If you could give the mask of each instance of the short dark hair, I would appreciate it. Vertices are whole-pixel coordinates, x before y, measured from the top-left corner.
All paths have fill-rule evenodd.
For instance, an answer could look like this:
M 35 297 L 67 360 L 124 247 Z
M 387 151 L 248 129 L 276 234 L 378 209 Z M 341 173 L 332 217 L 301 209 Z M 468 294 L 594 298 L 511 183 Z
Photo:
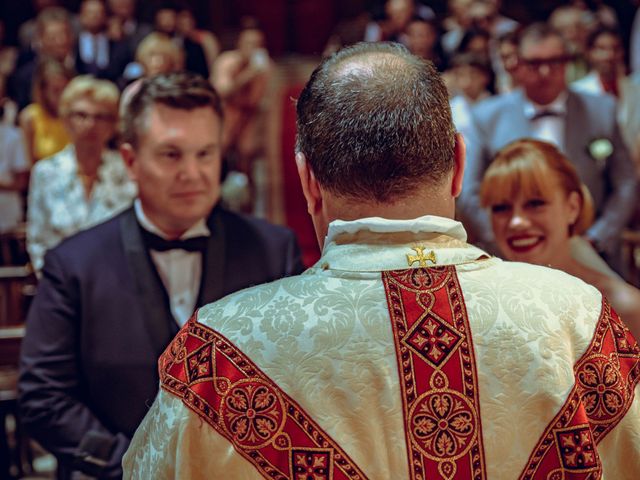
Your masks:
M 190 72 L 179 72 L 157 75 L 143 80 L 139 89 L 124 106 L 121 116 L 120 131 L 122 141 L 129 143 L 135 147 L 148 112 L 149 108 L 156 104 L 161 104 L 175 109 L 192 110 L 201 107 L 211 107 L 222 121 L 223 113 L 220 97 L 208 81 L 201 76 Z
M 440 183 L 454 166 L 455 133 L 446 88 L 432 63 L 412 55 L 401 44 L 383 43 L 360 43 L 343 49 L 325 60 L 316 68 L 297 101 L 297 150 L 304 153 L 319 183 L 328 190 L 339 196 L 382 202 L 406 197 L 426 182 Z
M 520 32 L 518 40 L 518 54 L 520 55 L 524 43 L 529 41 L 540 42 L 551 37 L 557 37 L 562 43 L 565 52 L 569 52 L 566 41 L 560 32 L 545 22 L 536 22 L 526 27 Z
M 588 50 L 594 47 L 595 43 L 600 36 L 605 35 L 609 35 L 614 37 L 619 41 L 621 46 L 623 46 L 622 36 L 619 30 L 617 29 L 602 25 L 600 25 L 589 34 L 586 40 L 586 46 Z

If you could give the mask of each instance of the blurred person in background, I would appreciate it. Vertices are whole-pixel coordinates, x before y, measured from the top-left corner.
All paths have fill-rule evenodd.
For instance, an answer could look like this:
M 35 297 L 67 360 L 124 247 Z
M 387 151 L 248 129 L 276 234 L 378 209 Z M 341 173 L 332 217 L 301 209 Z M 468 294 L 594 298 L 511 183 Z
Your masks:
M 624 47 L 621 35 L 618 30 L 607 27 L 599 27 L 591 33 L 587 39 L 587 58 L 591 70 L 586 76 L 572 83 L 571 88 L 580 91 L 596 94 L 608 93 L 614 95 L 618 100 L 617 116 L 622 135 L 636 164 L 637 169 L 640 174 L 640 81 L 632 77 L 627 76 L 624 61 Z
M 568 55 L 571 57 L 566 67 L 567 82 L 572 82 L 586 75 L 588 71 L 588 66 L 586 58 L 586 41 L 590 31 L 593 28 L 592 19 L 589 14 L 579 7 L 574 5 L 561 5 L 553 10 L 549 18 L 549 25 L 561 34 L 566 43 Z
M 185 70 L 201 75 L 205 78 L 209 77 L 210 73 L 207 56 L 202 45 L 190 38 L 181 36 L 178 30 L 178 7 L 174 2 L 169 2 L 161 3 L 156 12 L 154 18 L 154 27 L 157 32 L 163 33 L 171 38 L 176 44 L 180 48 L 184 51 L 184 55 L 185 61 L 184 66 Z
M 34 164 L 41 159 L 54 155 L 63 149 L 69 143 L 70 138 L 60 113 L 60 104 L 62 93 L 71 79 L 75 76 L 75 72 L 56 60 L 49 58 L 45 58 L 38 64 L 33 81 L 33 102 L 22 110 L 19 115 L 19 124 L 23 131 L 25 136 L 30 162 Z
M 41 12 L 50 7 L 61 7 L 60 0 L 31 0 L 32 9 L 35 14 L 34 17 L 27 20 L 21 24 L 18 30 L 18 42 L 22 54 L 30 57 L 29 59 L 33 58 L 38 48 L 37 18 Z
M 223 100 L 225 119 L 222 144 L 223 154 L 227 156 L 230 169 L 239 171 L 248 176 L 248 180 L 251 181 L 252 162 L 263 148 L 263 141 L 258 132 L 261 107 L 272 70 L 272 62 L 267 51 L 264 33 L 256 25 L 250 25 L 240 32 L 235 49 L 223 52 L 217 59 L 211 81 Z
M 188 40 L 196 44 L 200 45 L 205 55 L 209 72 L 211 72 L 215 61 L 221 50 L 220 43 L 214 34 L 207 30 L 197 28 L 197 24 L 196 19 L 192 10 L 188 8 L 182 8 L 178 11 L 176 25 L 176 31 L 178 36 L 183 39 Z
M 440 44 L 439 31 L 439 25 L 433 20 L 426 20 L 420 17 L 414 17 L 409 23 L 405 29 L 406 35 L 406 45 L 410 52 L 423 59 L 432 61 L 439 71 L 443 71 L 446 67 L 445 56 Z
M 10 96 L 16 101 L 20 110 L 27 106 L 32 100 L 32 83 L 38 65 L 43 58 L 51 58 L 63 64 L 66 68 L 75 69 L 76 60 L 75 43 L 75 36 L 72 28 L 70 14 L 62 7 L 51 7 L 41 11 L 36 20 L 36 39 L 37 53 L 35 57 L 18 68 L 11 77 L 9 85 Z
M 60 152 L 39 162 L 33 167 L 28 195 L 27 226 L 27 248 L 33 268 L 38 272 L 42 269 L 45 253 L 64 239 L 79 231 L 102 222 L 130 206 L 136 193 L 135 186 L 128 177 L 121 155 L 109 149 L 108 143 L 114 136 L 117 120 L 119 92 L 114 83 L 89 76 L 80 76 L 73 79 L 65 88 L 60 99 L 60 113 L 72 142 Z
M 593 206 L 588 189 L 581 182 L 575 169 L 569 160 L 553 144 L 530 139 L 524 139 L 513 142 L 500 151 L 486 172 L 481 188 L 481 198 L 482 206 L 489 209 L 493 231 L 500 250 L 505 259 L 543 265 L 562 270 L 594 286 L 608 299 L 636 337 L 640 337 L 640 291 L 622 280 L 617 274 L 610 269 L 589 243 L 581 236 L 587 231 L 593 219 Z
M 518 50 L 518 36 L 517 32 L 508 32 L 497 38 L 497 49 L 500 61 L 500 67 L 495 73 L 496 78 L 495 83 L 495 89 L 497 93 L 506 93 L 518 87 L 519 83 L 517 78 Z
M 30 164 L 21 130 L 13 126 L 0 124 L 0 145 L 2 149 L 0 156 L 0 233 L 4 233 L 12 230 L 22 223 L 24 215 L 23 197 L 27 189 L 29 176 Z M 2 258 L 1 261 L 5 262 L 9 259 Z
M 89 74 L 115 82 L 121 76 L 128 61 L 129 52 L 127 44 L 123 41 L 115 41 L 109 38 L 107 27 L 107 10 L 103 0 L 83 0 L 80 5 L 79 18 L 81 28 L 78 36 L 76 69 L 79 74 Z
M 457 49 L 466 31 L 470 28 L 472 21 L 469 13 L 470 7 L 474 0 L 447 0 L 447 7 L 449 15 L 442 23 L 443 27 L 446 31 L 442 36 L 442 46 L 446 54 L 449 56 L 453 55 Z
M 423 5 L 417 6 L 414 0 L 386 0 L 384 7 L 385 17 L 378 21 L 371 22 L 367 25 L 364 36 L 364 40 L 369 42 L 380 41 L 394 41 L 407 45 L 407 39 L 406 28 L 414 17 L 418 16 L 425 19 L 430 20 L 434 19 L 435 15 L 432 9 Z
M 142 40 L 153 31 L 153 27 L 147 23 L 139 21 L 137 14 L 137 0 L 107 0 L 110 21 L 115 22 L 119 27 L 119 39 L 126 42 L 131 58 Z

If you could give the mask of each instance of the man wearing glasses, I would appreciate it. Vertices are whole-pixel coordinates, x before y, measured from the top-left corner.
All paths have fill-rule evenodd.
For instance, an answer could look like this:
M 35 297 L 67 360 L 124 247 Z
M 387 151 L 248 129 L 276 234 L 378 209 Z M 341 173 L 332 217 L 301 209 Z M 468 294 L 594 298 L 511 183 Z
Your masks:
M 587 238 L 615 269 L 619 267 L 615 253 L 619 244 L 620 233 L 627 224 L 635 204 L 637 180 L 632 163 L 617 126 L 615 99 L 607 95 L 593 95 L 575 92 L 567 88 L 565 73 L 569 56 L 563 40 L 559 33 L 544 24 L 533 24 L 523 31 L 520 40 L 516 73 L 521 89 L 494 97 L 478 104 L 473 113 L 475 130 L 466 140 L 469 145 L 468 165 L 465 186 L 458 209 L 466 224 L 480 243 L 492 245 L 491 230 L 487 215 L 480 209 L 478 199 L 479 184 L 490 161 L 501 148 L 518 138 L 531 137 L 554 143 L 570 158 L 593 197 L 596 210 L 596 221 L 586 234 Z

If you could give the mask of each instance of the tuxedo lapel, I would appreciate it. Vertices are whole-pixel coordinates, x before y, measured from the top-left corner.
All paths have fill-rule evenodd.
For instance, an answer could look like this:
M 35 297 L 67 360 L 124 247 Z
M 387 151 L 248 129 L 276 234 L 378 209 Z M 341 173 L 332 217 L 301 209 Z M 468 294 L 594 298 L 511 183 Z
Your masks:
M 584 123 L 589 117 L 578 97 L 569 90 L 568 93 L 566 118 L 565 123 L 564 136 L 565 154 L 575 163 L 579 161 L 583 156 L 582 148 L 586 145 L 585 135 L 589 130 L 589 126 Z
M 136 219 L 134 209 L 132 208 L 122 215 L 120 223 L 120 232 L 124 247 L 126 258 L 133 276 L 136 287 L 136 295 L 140 297 L 143 310 L 143 317 L 149 336 L 152 340 L 158 355 L 162 353 L 168 343 L 178 330 L 177 324 L 171 313 L 168 296 L 150 256 L 143 242 L 139 224 Z
M 225 254 L 225 228 L 219 208 L 217 206 L 208 218 L 207 225 L 211 233 L 208 241 L 207 248 L 203 255 L 203 264 L 200 288 L 196 306 L 197 308 L 221 298 L 224 294 L 223 281 L 226 255 Z

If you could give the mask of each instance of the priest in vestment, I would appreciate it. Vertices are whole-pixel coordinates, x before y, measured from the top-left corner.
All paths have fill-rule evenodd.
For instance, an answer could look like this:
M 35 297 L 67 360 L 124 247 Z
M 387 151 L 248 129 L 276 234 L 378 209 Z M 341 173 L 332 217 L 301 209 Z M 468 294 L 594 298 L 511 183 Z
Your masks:
M 626 326 L 596 289 L 562 272 L 528 264 L 504 262 L 467 243 L 463 225 L 453 220 L 456 198 L 460 193 L 465 163 L 465 146 L 453 128 L 445 88 L 432 65 L 412 56 L 399 44 L 355 44 L 326 59 L 314 72 L 298 101 L 297 165 L 309 211 L 322 249 L 322 259 L 304 274 L 238 292 L 200 309 L 173 340 L 159 361 L 161 389 L 123 460 L 125 478 L 234 479 L 636 479 L 640 468 L 640 349 Z

